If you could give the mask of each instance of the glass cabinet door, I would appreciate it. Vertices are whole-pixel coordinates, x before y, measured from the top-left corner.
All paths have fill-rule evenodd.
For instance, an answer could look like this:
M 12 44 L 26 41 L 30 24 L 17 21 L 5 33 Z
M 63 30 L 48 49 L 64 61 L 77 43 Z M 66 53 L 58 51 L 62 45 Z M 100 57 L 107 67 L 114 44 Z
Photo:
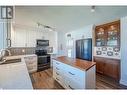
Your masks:
M 110 25 L 107 30 L 107 46 L 118 46 L 119 42 L 119 35 L 118 37 L 119 33 L 119 26 L 115 24 L 114 25 Z
M 96 46 L 105 46 L 105 29 L 103 28 L 100 28 L 96 29 Z

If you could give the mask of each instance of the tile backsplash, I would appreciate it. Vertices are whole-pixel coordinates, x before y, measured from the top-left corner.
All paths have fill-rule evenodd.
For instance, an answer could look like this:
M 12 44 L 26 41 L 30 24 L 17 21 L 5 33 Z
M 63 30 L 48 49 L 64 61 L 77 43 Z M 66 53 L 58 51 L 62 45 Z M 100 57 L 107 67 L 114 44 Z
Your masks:
M 106 47 L 94 47 L 94 56 L 103 57 L 109 58 L 120 59 L 120 48 L 118 47 L 108 47 L 104 46 Z
M 12 47 L 9 49 L 11 53 L 11 55 L 22 55 L 31 54 L 35 54 L 35 47 Z

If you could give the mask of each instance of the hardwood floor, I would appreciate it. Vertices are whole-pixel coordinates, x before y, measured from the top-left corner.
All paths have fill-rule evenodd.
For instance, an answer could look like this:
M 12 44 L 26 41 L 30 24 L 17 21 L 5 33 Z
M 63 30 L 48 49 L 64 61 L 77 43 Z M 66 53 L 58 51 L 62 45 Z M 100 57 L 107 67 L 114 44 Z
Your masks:
M 119 84 L 119 82 L 113 79 L 100 74 L 96 74 L 96 89 L 127 89 L 127 87 L 124 86 Z
M 34 89 L 64 89 L 61 85 L 54 80 L 52 76 L 52 69 L 49 69 L 39 72 L 34 73 L 30 75 L 31 77 L 31 78 L 33 85 Z M 114 80 L 99 74 L 97 74 L 96 77 L 96 89 L 127 89 L 127 87 L 117 84 L 119 83 L 115 81 Z
M 33 73 L 31 76 L 31 78 L 34 90 L 35 89 L 64 89 L 61 85 L 54 80 L 52 76 L 53 74 L 52 73 L 52 69 L 48 69 L 40 72 Z

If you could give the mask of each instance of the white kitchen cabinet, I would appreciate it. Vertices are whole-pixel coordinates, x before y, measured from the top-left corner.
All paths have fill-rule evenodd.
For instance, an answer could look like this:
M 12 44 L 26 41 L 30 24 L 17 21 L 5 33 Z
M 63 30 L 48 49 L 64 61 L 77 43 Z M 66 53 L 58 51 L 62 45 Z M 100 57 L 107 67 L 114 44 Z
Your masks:
M 7 22 L 2 21 L 4 22 L 2 22 L 1 20 L 0 27 L 0 50 L 6 48 L 7 48 L 8 44 L 7 46 L 7 38 L 8 40 L 7 35 Z
M 56 81 L 60 83 L 62 87 L 63 86 L 65 89 L 94 89 L 95 87 L 95 66 L 91 67 L 89 70 L 85 71 L 75 67 L 73 67 L 64 63 L 56 61 L 57 60 L 53 60 L 53 77 Z
M 37 56 L 28 56 L 24 57 L 24 59 L 26 63 L 29 73 L 32 73 L 37 71 Z
M 49 40 L 49 47 L 53 47 L 53 53 L 57 53 L 57 33 L 56 31 L 52 31 L 51 33 L 51 31 L 39 30 L 38 28 L 34 27 L 27 26 L 15 24 L 10 28 L 12 29 L 11 34 L 12 43 L 12 47 L 36 47 L 36 40 L 38 39 L 42 39 Z

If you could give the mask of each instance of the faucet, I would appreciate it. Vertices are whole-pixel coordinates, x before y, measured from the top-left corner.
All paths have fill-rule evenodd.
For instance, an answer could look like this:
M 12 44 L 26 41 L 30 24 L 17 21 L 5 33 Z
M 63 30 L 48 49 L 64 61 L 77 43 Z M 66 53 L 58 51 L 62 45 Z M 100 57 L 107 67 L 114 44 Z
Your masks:
M 7 60 L 3 57 L 5 57 L 5 52 L 8 52 L 9 55 L 7 56 L 11 56 L 11 54 L 10 50 L 6 49 L 2 49 L 0 53 L 0 64 L 1 64 Z

